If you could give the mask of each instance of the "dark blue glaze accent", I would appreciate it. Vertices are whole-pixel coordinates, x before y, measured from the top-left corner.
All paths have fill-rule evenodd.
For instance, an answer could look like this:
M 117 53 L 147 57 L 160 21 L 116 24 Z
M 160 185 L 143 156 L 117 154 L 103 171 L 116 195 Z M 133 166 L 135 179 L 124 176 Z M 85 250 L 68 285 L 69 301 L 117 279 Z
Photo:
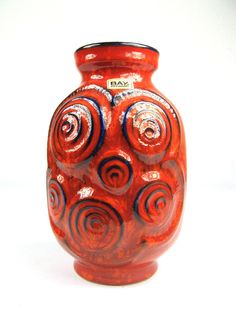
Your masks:
M 77 136 L 74 138 L 73 142 L 76 142 L 80 135 L 82 131 L 82 124 L 78 119 L 78 117 L 74 114 L 70 113 L 67 115 L 70 115 L 74 117 L 77 121 L 79 125 L 79 128 Z M 59 128 L 59 125 L 58 126 Z
M 133 104 L 131 104 L 126 111 L 123 119 L 122 127 L 122 131 L 127 142 L 130 144 L 127 134 L 126 127 L 126 119 L 127 115 L 131 108 L 135 103 Z

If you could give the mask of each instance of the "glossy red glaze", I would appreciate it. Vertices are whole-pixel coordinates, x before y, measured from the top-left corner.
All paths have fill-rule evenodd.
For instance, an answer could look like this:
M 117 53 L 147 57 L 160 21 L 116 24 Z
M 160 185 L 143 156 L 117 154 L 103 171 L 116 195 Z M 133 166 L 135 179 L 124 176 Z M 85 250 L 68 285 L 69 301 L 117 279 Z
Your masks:
M 94 282 L 117 285 L 131 283 L 143 280 L 151 276 L 157 269 L 156 259 L 170 246 L 178 233 L 182 214 L 186 176 L 185 147 L 184 131 L 180 116 L 173 104 L 154 87 L 151 81 L 151 74 L 157 68 L 159 53 L 151 47 L 129 43 L 102 43 L 83 47 L 75 52 L 75 59 L 83 79 L 81 85 L 60 104 L 53 115 L 49 131 L 48 144 L 48 165 L 47 178 L 48 206 L 51 225 L 55 235 L 62 246 L 75 257 L 75 271 L 83 277 Z M 122 84 L 115 90 L 106 82 L 111 79 L 117 79 L 112 87 Z

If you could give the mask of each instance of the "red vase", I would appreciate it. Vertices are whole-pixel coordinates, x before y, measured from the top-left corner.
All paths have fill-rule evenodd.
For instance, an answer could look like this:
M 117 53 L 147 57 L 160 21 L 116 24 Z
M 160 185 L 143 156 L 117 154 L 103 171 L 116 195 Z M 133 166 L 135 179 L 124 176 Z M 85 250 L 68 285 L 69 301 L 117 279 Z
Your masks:
M 157 69 L 159 53 L 156 49 L 145 45 L 130 43 L 112 42 L 93 44 L 82 47 L 75 52 L 76 64 L 82 75 L 82 82 L 79 88 L 74 91 L 58 106 L 51 120 L 48 139 L 48 162 L 47 181 L 48 207 L 51 226 L 58 241 L 75 259 L 74 266 L 77 273 L 87 279 L 99 283 L 116 285 L 134 283 L 148 278 L 155 273 L 157 266 L 156 259 L 172 244 L 178 233 L 182 215 L 186 176 L 185 140 L 183 126 L 178 112 L 171 102 L 152 85 L 151 78 L 153 72 Z

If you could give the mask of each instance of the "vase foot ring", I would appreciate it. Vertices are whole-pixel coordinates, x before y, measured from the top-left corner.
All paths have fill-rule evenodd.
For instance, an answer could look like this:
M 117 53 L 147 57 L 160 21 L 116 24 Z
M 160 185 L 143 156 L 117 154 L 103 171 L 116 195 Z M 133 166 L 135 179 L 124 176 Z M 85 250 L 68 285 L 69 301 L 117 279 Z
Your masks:
M 85 279 L 93 282 L 108 285 L 123 285 L 130 284 L 145 280 L 149 278 L 156 272 L 157 268 L 157 263 L 153 261 L 148 263 L 135 265 L 136 264 L 130 264 L 114 267 L 94 265 L 95 264 L 82 263 L 76 259 L 74 263 L 74 268 L 77 274 L 78 274 Z

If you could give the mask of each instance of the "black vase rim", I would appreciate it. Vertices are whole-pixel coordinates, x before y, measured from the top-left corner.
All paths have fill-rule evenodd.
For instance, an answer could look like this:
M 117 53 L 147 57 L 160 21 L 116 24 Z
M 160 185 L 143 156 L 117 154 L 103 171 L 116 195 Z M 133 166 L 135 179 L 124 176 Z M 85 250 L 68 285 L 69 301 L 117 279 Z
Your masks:
M 151 50 L 159 54 L 159 51 L 155 48 L 151 46 L 144 44 L 133 42 L 127 42 L 114 41 L 110 42 L 100 42 L 87 44 L 80 47 L 74 52 L 77 52 L 86 49 L 97 47 L 108 46 L 128 46 L 140 48 L 143 48 Z

